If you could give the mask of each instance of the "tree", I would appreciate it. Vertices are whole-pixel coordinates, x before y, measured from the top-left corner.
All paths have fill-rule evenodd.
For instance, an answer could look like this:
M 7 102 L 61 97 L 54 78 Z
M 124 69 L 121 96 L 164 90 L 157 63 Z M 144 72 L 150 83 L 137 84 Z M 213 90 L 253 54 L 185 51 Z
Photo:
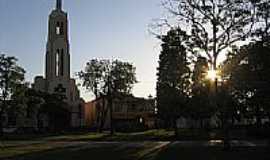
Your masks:
M 253 36 L 257 37 L 260 40 L 265 42 L 270 40 L 269 33 L 270 35 L 270 5 L 268 0 L 257 0 L 259 1 L 255 1 L 256 11 L 256 15 L 258 23 L 258 26 L 257 24 L 254 33 L 253 31 Z
M 189 38 L 184 43 L 189 53 L 197 57 L 202 56 L 207 58 L 213 70 L 216 71 L 218 67 L 217 63 L 219 55 L 223 53 L 234 45 L 236 45 L 250 37 L 252 30 L 254 27 L 256 10 L 255 1 L 251 0 L 220 0 L 216 1 L 212 0 L 164 0 L 163 5 L 174 18 L 172 22 L 175 26 L 175 22 L 186 28 L 184 31 Z M 217 102 L 218 84 L 218 80 L 219 79 L 215 78 L 215 83 L 214 88 L 216 95 L 212 100 L 215 101 L 217 108 L 219 102 Z M 165 24 L 171 26 L 171 19 L 165 18 Z
M 71 115 L 70 111 L 65 107 L 69 105 L 65 102 L 65 101 L 63 96 L 60 94 L 55 94 L 41 93 L 43 92 L 37 93 L 37 92 L 33 94 L 35 95 L 36 93 L 43 98 L 44 102 L 45 103 L 42 103 L 39 110 L 39 114 L 44 114 L 48 116 L 49 128 L 52 131 L 61 131 L 69 128 L 71 123 Z
M 194 65 L 194 67 L 192 77 L 192 82 L 191 91 L 192 89 L 191 96 L 191 102 L 189 108 L 189 112 L 191 117 L 195 119 L 199 119 L 201 122 L 201 127 L 205 127 L 203 125 L 203 119 L 211 117 L 214 113 L 215 109 L 213 104 L 211 103 L 210 99 L 212 95 L 211 92 L 211 88 L 212 88 L 210 80 L 207 77 L 207 72 L 209 69 L 209 65 L 207 59 L 203 57 L 198 57 Z
M 223 68 L 223 72 L 226 76 L 227 81 L 228 81 L 233 89 L 233 94 L 236 99 L 242 104 L 243 109 L 239 110 L 243 113 L 247 113 L 247 111 L 256 117 L 258 126 L 260 126 L 262 117 L 266 111 L 269 111 L 269 107 L 266 107 L 269 105 L 270 83 L 270 71 L 270 67 L 269 63 L 270 57 L 269 53 L 270 51 L 270 46 L 268 42 L 264 42 L 260 40 L 256 42 L 252 42 L 248 45 L 241 47 L 241 49 L 236 49 L 232 52 L 238 52 L 236 53 L 230 53 L 229 57 L 224 63 Z
M 189 64 L 187 60 L 185 46 L 181 45 L 182 41 L 185 37 L 183 32 L 178 28 L 172 29 L 165 35 L 160 37 L 162 44 L 161 43 L 162 50 L 159 56 L 159 65 L 157 69 L 158 70 L 157 77 L 158 75 L 157 84 L 157 101 L 158 113 L 161 119 L 163 119 L 166 123 L 166 127 L 173 127 L 177 130 L 176 121 L 179 116 L 185 116 L 184 111 L 187 103 L 187 99 L 189 90 L 189 85 L 190 71 L 188 66 Z
M 20 84 L 17 84 L 14 89 L 14 91 L 11 96 L 10 98 L 11 104 L 8 108 L 8 113 L 12 115 L 8 115 L 9 119 L 15 118 L 12 120 L 15 120 L 17 126 L 20 126 L 19 122 L 20 123 L 24 123 L 24 121 L 21 121 L 19 117 L 24 118 L 22 119 L 27 119 L 31 120 L 33 127 L 37 127 L 32 129 L 38 129 L 38 125 L 39 117 L 38 117 L 41 106 L 44 102 L 44 100 L 41 94 L 30 87 L 29 83 L 24 83 Z M 19 119 L 20 121 L 17 120 Z
M 103 94 L 107 93 L 106 92 L 106 84 L 110 62 L 109 60 L 103 60 L 93 59 L 88 62 L 87 63 L 85 68 L 84 71 L 79 72 L 78 74 L 79 78 L 83 81 L 82 86 L 94 93 L 95 97 L 97 98 Z
M 96 98 L 101 97 L 107 97 L 109 107 L 106 107 L 110 110 L 111 134 L 113 134 L 113 128 L 112 107 L 113 99 L 123 94 L 131 94 L 132 89 L 133 85 L 137 82 L 135 75 L 135 67 L 131 64 L 127 62 L 124 62 L 117 60 L 112 61 L 103 59 L 104 60 L 92 59 L 86 65 L 85 70 L 78 73 L 79 78 L 83 81 L 83 86 L 95 94 Z M 107 113 L 103 113 L 102 120 L 103 122 Z M 103 123 L 100 124 L 100 130 L 103 126 Z M 106 106 L 104 102 L 102 107 Z
M 4 54 L 0 54 L 0 91 L 1 89 L 0 98 L 1 102 L 0 109 L 0 122 L 1 120 L 0 127 L 0 134 L 3 134 L 2 118 L 4 113 L 7 108 L 7 102 L 14 91 L 16 85 L 21 84 L 24 80 L 24 76 L 25 72 L 24 69 L 17 64 L 17 59 L 14 57 L 7 56 Z
M 250 34 L 252 30 L 254 23 L 255 9 L 254 5 L 252 1 L 246 0 L 221 0 L 217 1 L 211 0 L 164 0 L 163 5 L 168 12 L 175 18 L 173 22 L 175 22 L 186 28 L 185 31 L 189 38 L 185 42 L 186 47 L 188 51 L 194 55 L 198 55 L 206 57 L 209 61 L 215 71 L 217 68 L 217 61 L 218 57 L 221 53 L 240 41 L 245 40 Z M 167 25 L 172 25 L 168 23 L 170 23 L 170 19 L 165 19 Z

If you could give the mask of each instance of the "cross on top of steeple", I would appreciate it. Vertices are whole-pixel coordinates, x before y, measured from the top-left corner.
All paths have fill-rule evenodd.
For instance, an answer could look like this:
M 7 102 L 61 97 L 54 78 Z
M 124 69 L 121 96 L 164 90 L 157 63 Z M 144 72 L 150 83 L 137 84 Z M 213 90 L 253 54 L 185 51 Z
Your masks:
M 61 10 L 62 10 L 62 0 L 57 0 L 56 3 L 56 9 Z

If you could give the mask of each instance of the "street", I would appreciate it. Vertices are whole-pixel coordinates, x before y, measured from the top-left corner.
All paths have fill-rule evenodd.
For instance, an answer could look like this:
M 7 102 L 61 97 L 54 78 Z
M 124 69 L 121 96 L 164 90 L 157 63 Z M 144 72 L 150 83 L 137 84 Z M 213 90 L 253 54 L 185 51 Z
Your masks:
M 211 141 L 176 141 L 172 142 L 166 141 L 154 142 L 156 141 L 132 142 L 99 142 L 71 141 L 36 141 L 4 142 L 2 149 L 0 152 L 0 158 L 4 159 L 25 160 L 32 160 L 36 159 L 41 160 L 57 160 L 61 159 L 68 160 L 85 160 L 89 159 L 94 160 L 103 160 L 107 159 L 116 160 L 137 160 L 141 159 L 158 160 L 170 160 L 183 159 L 187 160 L 200 159 L 222 159 L 227 158 L 231 160 L 238 159 L 243 159 L 247 160 L 256 159 L 270 159 L 270 155 L 269 150 L 265 141 L 231 141 L 233 148 L 231 151 L 223 151 L 222 141 L 218 140 L 213 140 Z M 17 154 L 9 154 L 13 152 Z

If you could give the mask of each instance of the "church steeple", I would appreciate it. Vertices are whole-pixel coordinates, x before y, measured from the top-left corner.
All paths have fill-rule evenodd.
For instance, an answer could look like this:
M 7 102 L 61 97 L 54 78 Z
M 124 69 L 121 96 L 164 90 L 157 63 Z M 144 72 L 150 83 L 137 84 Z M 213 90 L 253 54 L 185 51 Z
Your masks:
M 56 0 L 56 9 L 53 10 L 49 17 L 49 22 L 48 37 L 46 55 L 46 78 L 52 80 L 58 78 L 70 79 L 70 59 L 69 50 L 68 29 L 68 20 L 67 13 L 65 13 L 62 9 L 62 0 Z
M 62 10 L 62 0 L 57 0 L 56 3 L 56 9 L 58 10 Z

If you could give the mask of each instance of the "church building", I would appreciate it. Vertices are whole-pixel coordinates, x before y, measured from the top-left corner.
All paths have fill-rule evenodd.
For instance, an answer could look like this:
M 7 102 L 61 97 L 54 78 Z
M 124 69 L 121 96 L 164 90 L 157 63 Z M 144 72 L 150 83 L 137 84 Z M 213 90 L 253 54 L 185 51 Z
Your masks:
M 80 97 L 80 93 L 76 85 L 75 79 L 70 78 L 70 55 L 68 23 L 68 17 L 67 13 L 62 10 L 62 0 L 56 0 L 56 7 L 49 16 L 48 29 L 48 36 L 46 48 L 45 76 L 36 76 L 34 82 L 33 87 L 35 90 L 52 94 L 54 93 L 61 94 L 65 97 L 65 100 L 68 104 L 67 108 L 71 114 L 71 127 L 80 127 L 84 125 L 83 109 L 84 103 Z

